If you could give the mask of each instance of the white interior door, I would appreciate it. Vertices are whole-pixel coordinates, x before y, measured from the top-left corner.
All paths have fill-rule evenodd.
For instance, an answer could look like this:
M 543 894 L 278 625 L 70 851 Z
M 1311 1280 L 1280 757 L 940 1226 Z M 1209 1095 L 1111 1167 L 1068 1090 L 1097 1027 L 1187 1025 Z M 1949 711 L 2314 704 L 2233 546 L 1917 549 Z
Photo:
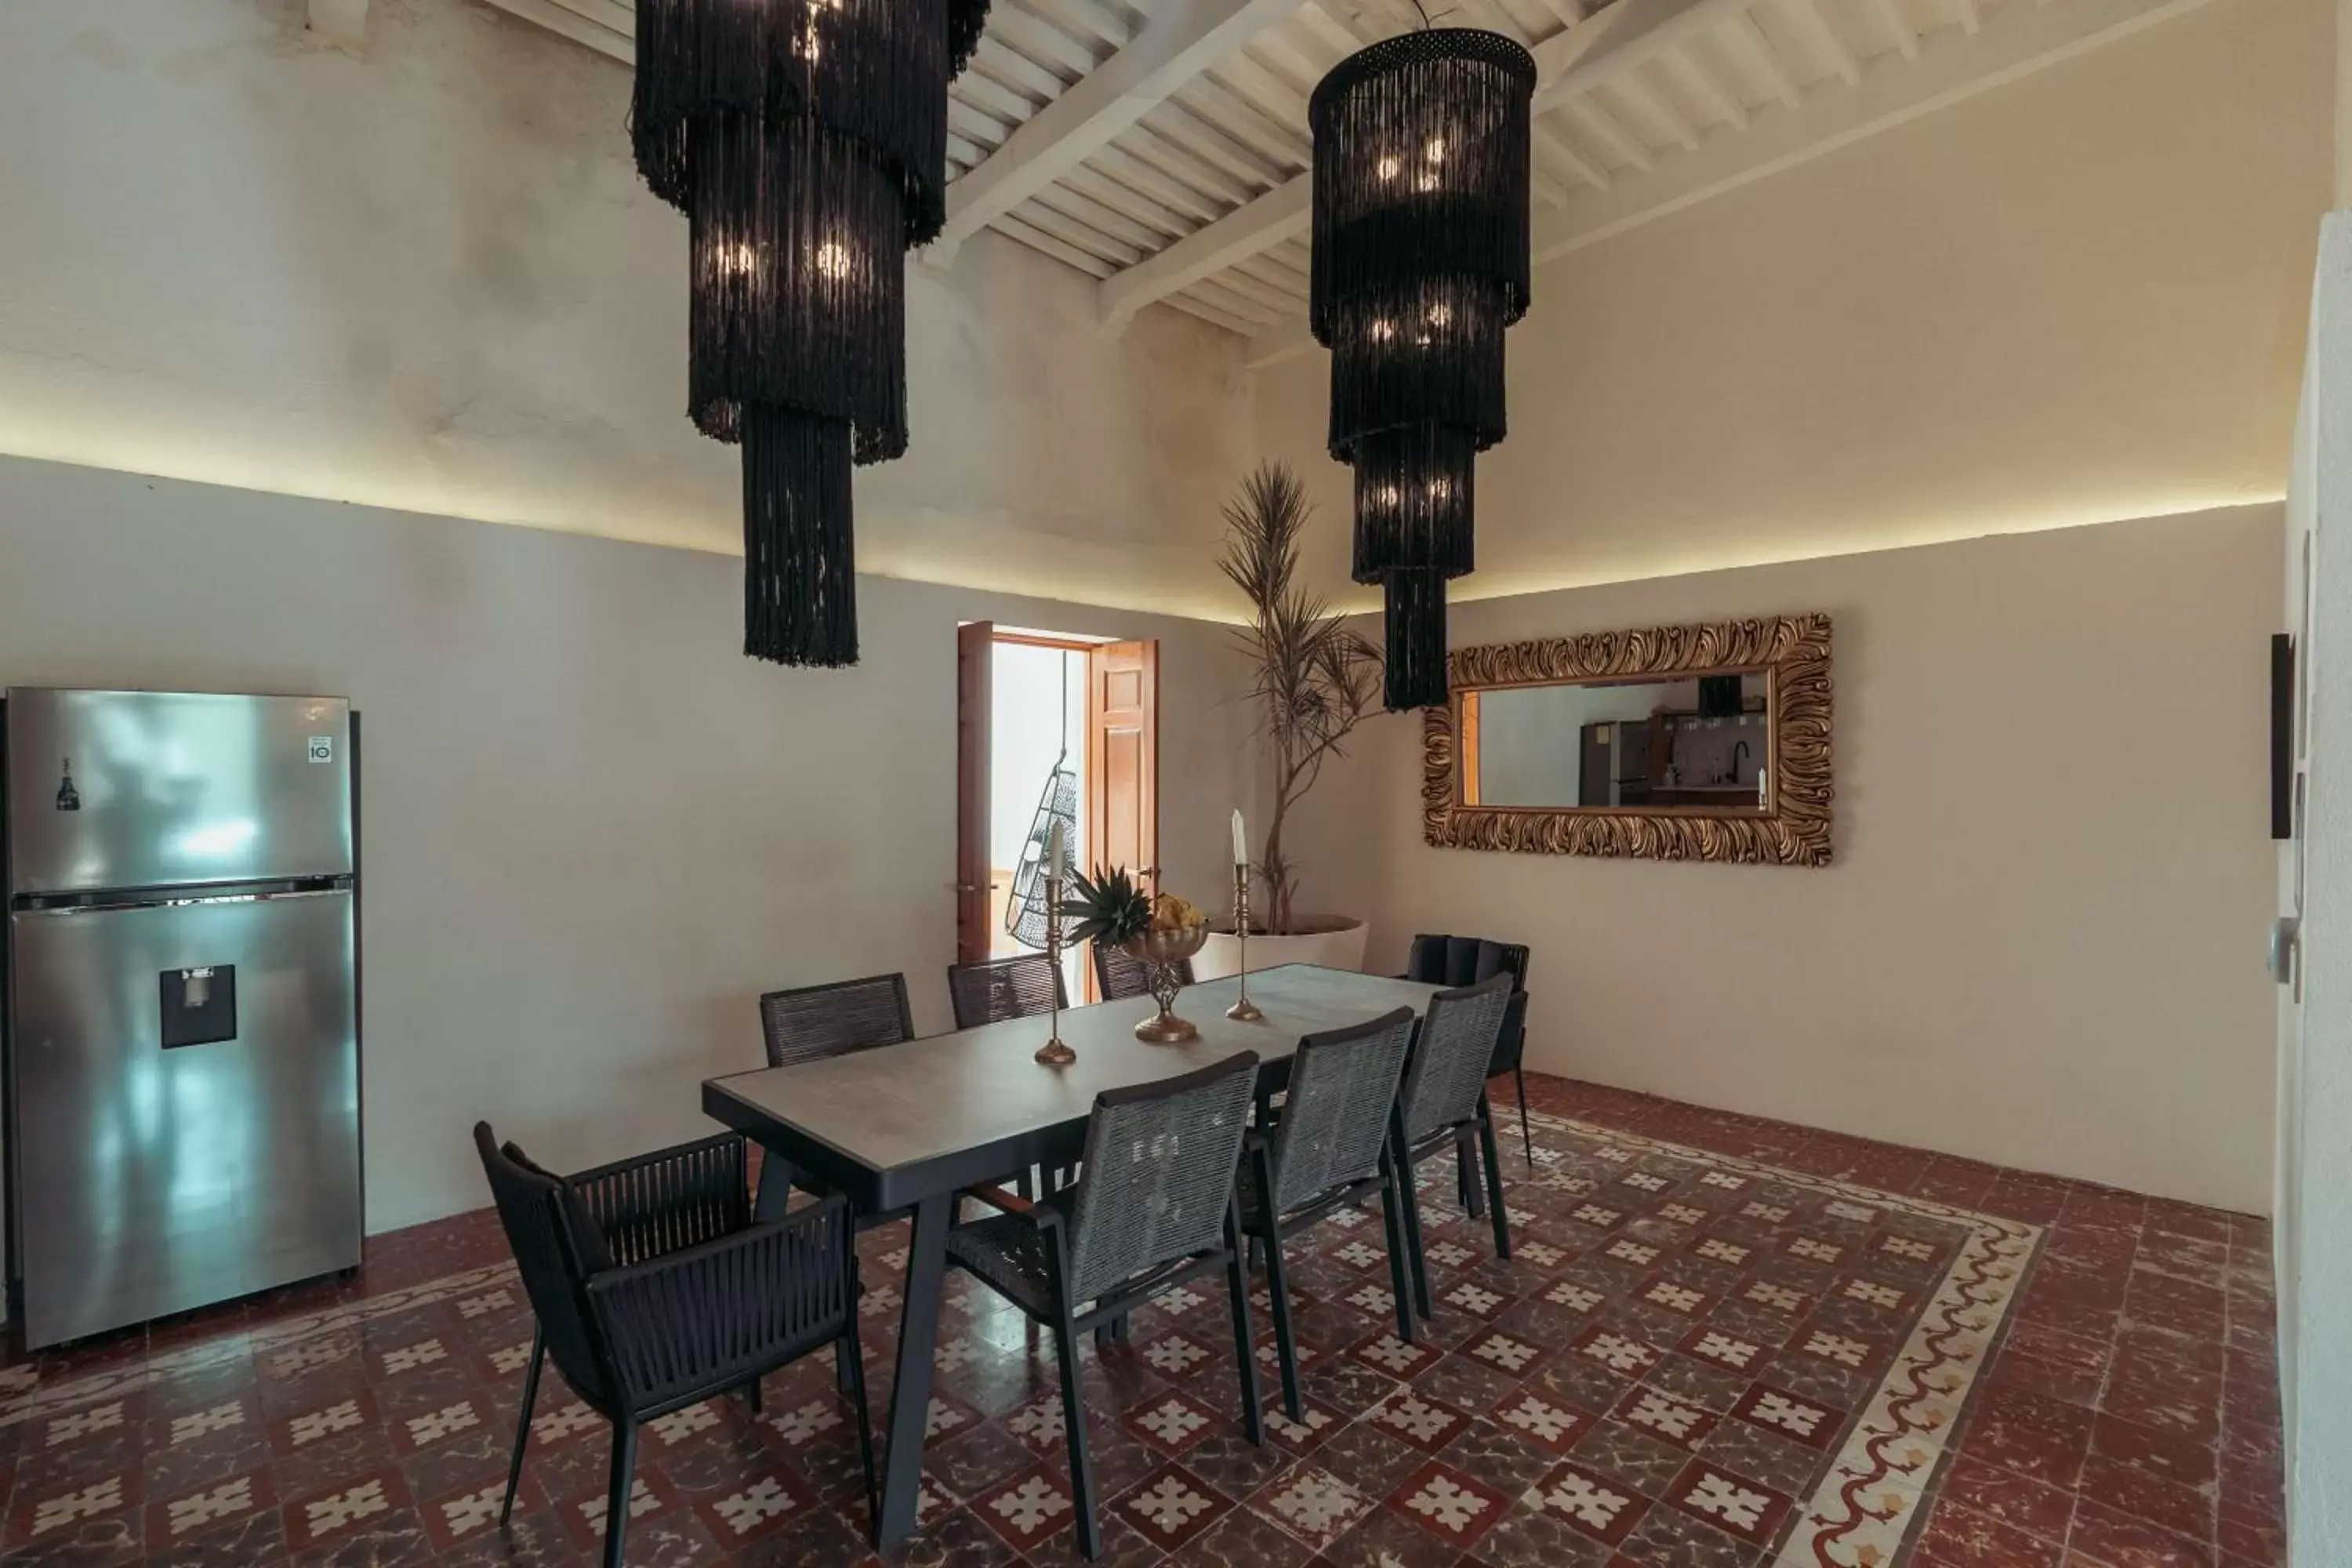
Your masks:
M 2281 860 L 2281 909 L 2300 921 L 2280 994 L 2280 1167 L 2275 1222 L 2291 1562 L 2314 1568 L 2352 1562 L 2352 679 L 2344 650 L 2352 649 L 2352 569 L 2344 559 L 2352 532 L 2352 213 L 2335 213 L 2324 220 L 2289 504 L 2288 582 L 2292 619 L 2301 623 L 2296 835 Z
M 2305 826 L 2310 773 L 2311 693 L 2315 650 L 2312 603 L 2319 489 L 2316 469 L 2315 412 L 2319 403 L 2315 374 L 2307 377 L 2298 426 L 2285 521 L 2284 609 L 2293 647 L 2291 836 L 2278 844 L 2278 912 L 2270 937 L 2269 962 L 2277 987 L 2277 1137 L 2273 1237 L 2277 1293 L 2280 1369 L 2285 1431 L 2294 1431 L 2298 1272 L 2303 1158 L 2304 973 L 2302 933 L 2308 871 Z

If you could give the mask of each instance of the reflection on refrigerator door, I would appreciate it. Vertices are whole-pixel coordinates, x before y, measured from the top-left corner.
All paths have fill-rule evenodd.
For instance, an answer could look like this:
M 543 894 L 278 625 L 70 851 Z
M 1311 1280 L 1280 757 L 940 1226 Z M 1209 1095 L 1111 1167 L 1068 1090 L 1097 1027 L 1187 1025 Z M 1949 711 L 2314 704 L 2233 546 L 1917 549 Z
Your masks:
M 245 901 L 15 915 L 18 973 L 17 1089 L 32 1115 L 19 1126 L 19 1170 L 26 1198 L 21 1237 L 28 1335 L 49 1343 L 356 1264 L 358 1101 L 350 973 L 351 895 L 340 892 Z M 163 1039 L 185 971 L 233 972 L 236 1009 L 233 1037 L 167 1047 Z
M 26 1343 L 52 1344 L 357 1264 L 362 1226 L 354 893 L 351 871 L 345 712 L 334 700 L 11 692 L 8 706 L 13 990 L 10 1026 L 13 1253 Z M 27 735 L 59 760 L 74 754 L 74 809 L 56 807 L 54 789 L 27 794 Z M 128 871 L 182 874 L 202 886 L 115 884 Z M 311 866 L 268 858 L 298 846 Z M 225 883 L 207 874 L 226 868 L 253 879 Z

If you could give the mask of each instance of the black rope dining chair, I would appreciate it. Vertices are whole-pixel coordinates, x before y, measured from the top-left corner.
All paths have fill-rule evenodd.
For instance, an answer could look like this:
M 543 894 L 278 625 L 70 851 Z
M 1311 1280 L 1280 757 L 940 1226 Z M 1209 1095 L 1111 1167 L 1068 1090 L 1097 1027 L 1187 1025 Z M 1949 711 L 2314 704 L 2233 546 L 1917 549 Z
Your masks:
M 760 1007 L 765 1052 L 770 1068 L 785 1068 L 912 1040 L 914 1034 L 904 974 L 893 973 L 771 992 L 761 995 Z M 767 1218 L 781 1215 L 789 1200 L 789 1191 L 777 1188 L 770 1178 L 783 1166 L 772 1158 L 762 1158 L 757 1214 Z M 826 1189 L 800 1176 L 803 1188 L 823 1196 Z M 891 1216 L 860 1215 L 862 1224 L 877 1224 Z
M 1403 979 L 1456 988 L 1477 984 L 1503 973 L 1513 977 L 1511 999 L 1488 1072 L 1490 1078 L 1508 1073 L 1514 1080 L 1522 1132 L 1524 1157 L 1532 1168 L 1532 1145 L 1524 1073 L 1525 1024 L 1528 1005 L 1527 980 L 1530 952 L 1526 945 L 1441 934 L 1419 934 L 1413 938 Z
M 647 1422 L 735 1388 L 747 1391 L 756 1410 L 760 1377 L 828 1344 L 841 1344 L 850 1369 L 870 1521 L 877 1520 L 873 1446 L 859 1349 L 855 1230 L 845 1200 L 835 1196 L 772 1222 L 754 1222 L 749 1212 L 745 1141 L 731 1132 L 562 1178 L 540 1168 L 511 1142 L 499 1145 L 487 1122 L 477 1122 L 473 1136 L 536 1323 L 500 1520 L 510 1515 L 522 1468 L 543 1360 L 551 1357 L 576 1395 L 614 1426 L 604 1559 L 607 1568 L 623 1564 L 637 1428 Z
M 1068 1006 L 1061 972 L 1046 953 L 1036 952 L 948 967 L 947 979 L 956 1027 L 961 1031 L 1009 1019 L 1046 1013 L 1055 1006 Z
M 1095 974 L 1103 1001 L 1124 999 L 1150 994 L 1150 973 L 1148 967 L 1118 946 L 1097 940 L 1090 943 Z M 1191 959 L 1180 960 L 1175 966 L 1179 985 L 1191 986 L 1195 981 Z
M 759 1001 L 768 1066 L 784 1067 L 913 1039 L 914 1032 L 904 974 L 897 973 L 767 993 Z
M 961 1030 L 1015 1018 L 1045 1014 L 1056 1006 L 1069 1006 L 1062 973 L 1045 952 L 948 966 L 947 978 L 956 1027 Z M 1065 1165 L 1019 1173 L 1016 1181 L 1016 1192 L 1025 1199 L 1040 1190 L 1066 1185 L 1074 1173 Z
M 1392 1159 L 1402 1181 L 1407 1244 L 1418 1310 L 1424 1318 L 1432 1315 L 1414 1171 L 1421 1163 L 1450 1147 L 1457 1161 L 1465 1211 L 1476 1218 L 1481 1209 L 1472 1167 L 1482 1163 L 1486 1209 L 1490 1209 L 1496 1257 L 1507 1260 L 1511 1251 L 1491 1110 L 1486 1092 L 1487 1070 L 1511 996 L 1512 977 L 1502 973 L 1473 986 L 1437 993 L 1430 998 L 1397 1099 L 1391 1127 Z
M 1286 1100 L 1273 1131 L 1251 1132 L 1241 1203 L 1243 1229 L 1264 1255 L 1286 1407 L 1292 1420 L 1304 1421 L 1295 1338 L 1286 1291 L 1283 1241 L 1376 1191 L 1381 1195 L 1400 1339 L 1414 1341 L 1402 1197 L 1392 1157 L 1391 1121 L 1416 1023 L 1412 1010 L 1402 1007 L 1362 1025 L 1303 1037 L 1292 1059 Z
M 765 1055 L 771 1068 L 794 1066 L 912 1040 L 914 1031 L 904 974 L 890 973 L 763 993 L 760 1005 Z M 778 1218 L 788 1210 L 793 1184 L 821 1197 L 829 1195 L 830 1188 L 768 1154 L 761 1162 L 755 1213 L 760 1218 Z M 865 1230 L 903 1218 L 902 1213 L 855 1214 L 855 1224 Z M 845 1395 L 850 1391 L 853 1369 L 837 1354 L 836 1384 Z
M 1245 1431 L 1253 1445 L 1264 1440 L 1235 1183 L 1259 1068 L 1255 1053 L 1243 1052 L 1179 1078 L 1097 1094 L 1093 1103 L 1081 1174 L 1076 1184 L 1033 1204 L 999 1191 L 980 1194 L 1004 1213 L 956 1227 L 947 1240 L 948 1259 L 985 1283 L 1032 1319 L 1055 1330 L 1080 1551 L 1090 1561 L 1101 1551 L 1077 1359 L 1077 1334 L 1112 1322 L 1163 1293 L 1222 1268 L 1227 1277 Z

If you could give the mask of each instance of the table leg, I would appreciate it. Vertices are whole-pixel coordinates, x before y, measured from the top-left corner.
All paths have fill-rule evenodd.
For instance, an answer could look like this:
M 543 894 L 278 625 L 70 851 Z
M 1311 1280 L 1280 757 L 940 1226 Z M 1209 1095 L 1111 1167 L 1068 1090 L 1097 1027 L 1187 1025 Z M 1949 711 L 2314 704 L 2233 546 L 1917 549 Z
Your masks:
M 784 1218 L 789 1209 L 794 1169 L 790 1161 L 771 1149 L 763 1148 L 753 1207 L 754 1223 L 769 1223 Z
M 896 1372 L 893 1384 L 878 1543 L 886 1547 L 907 1538 L 915 1531 L 924 1437 L 932 1387 L 938 1321 L 952 1199 L 948 1194 L 924 1198 L 914 1210 Z

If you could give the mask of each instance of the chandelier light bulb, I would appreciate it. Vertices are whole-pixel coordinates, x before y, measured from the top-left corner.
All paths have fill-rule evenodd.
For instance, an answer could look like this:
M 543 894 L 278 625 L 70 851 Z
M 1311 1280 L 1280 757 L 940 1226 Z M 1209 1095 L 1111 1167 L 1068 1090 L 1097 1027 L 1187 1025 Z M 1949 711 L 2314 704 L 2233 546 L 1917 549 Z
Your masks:
M 814 255 L 814 265 L 820 275 L 831 280 L 840 280 L 850 274 L 852 265 L 850 250 L 837 241 L 828 241 L 817 246 Z

